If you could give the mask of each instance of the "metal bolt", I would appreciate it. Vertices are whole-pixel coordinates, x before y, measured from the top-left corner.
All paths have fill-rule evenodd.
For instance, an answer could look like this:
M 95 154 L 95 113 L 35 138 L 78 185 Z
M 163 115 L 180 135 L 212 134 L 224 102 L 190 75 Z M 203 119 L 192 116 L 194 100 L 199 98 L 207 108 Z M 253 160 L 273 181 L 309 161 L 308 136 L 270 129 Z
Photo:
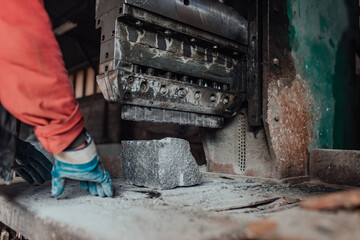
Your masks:
M 133 76 L 129 76 L 128 79 L 128 83 L 130 83 L 130 84 L 134 82 L 134 77 Z
M 273 58 L 273 65 L 275 66 L 279 66 L 279 59 L 275 58 Z
M 127 100 L 129 100 L 131 97 L 131 93 L 130 92 L 126 92 L 124 95 L 124 99 Z
M 189 83 L 192 84 L 194 83 L 193 79 L 190 79 Z
M 171 36 L 171 31 L 169 30 L 165 30 L 164 33 L 166 36 Z
M 195 38 L 191 38 L 190 41 L 191 43 L 195 43 L 196 41 L 196 39 Z
M 210 101 L 213 102 L 217 101 L 216 100 L 216 97 L 213 93 L 210 97 Z
M 140 89 L 142 92 L 146 92 L 147 90 L 147 84 L 148 83 L 145 82 L 141 83 Z
M 137 20 L 135 23 L 135 25 L 141 27 L 143 24 L 141 21 Z
M 182 98 L 186 96 L 186 90 L 182 88 L 181 87 L 178 91 L 179 98 L 180 97 Z
M 229 98 L 227 97 L 226 96 L 223 100 L 224 105 L 225 104 L 228 104 L 229 102 Z
M 208 84 L 205 80 L 204 87 L 208 87 Z
M 167 92 L 167 90 L 166 86 L 161 86 L 160 91 L 161 94 L 165 95 Z
M 199 93 L 201 92 L 196 92 L 194 96 L 196 100 L 200 99 L 201 94 Z

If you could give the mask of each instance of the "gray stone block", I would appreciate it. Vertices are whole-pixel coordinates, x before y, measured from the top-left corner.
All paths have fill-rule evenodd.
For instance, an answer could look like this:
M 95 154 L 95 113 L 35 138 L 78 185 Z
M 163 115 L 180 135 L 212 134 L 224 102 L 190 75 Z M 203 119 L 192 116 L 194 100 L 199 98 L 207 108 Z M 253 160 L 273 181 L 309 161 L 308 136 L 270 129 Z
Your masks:
M 190 186 L 202 183 L 201 182 L 201 175 L 195 160 L 190 151 L 190 146 L 188 141 L 182 139 L 172 138 L 165 138 L 161 140 L 139 141 L 122 141 L 122 152 L 121 157 L 124 177 L 126 182 L 136 185 L 160 189 L 171 189 L 180 186 Z

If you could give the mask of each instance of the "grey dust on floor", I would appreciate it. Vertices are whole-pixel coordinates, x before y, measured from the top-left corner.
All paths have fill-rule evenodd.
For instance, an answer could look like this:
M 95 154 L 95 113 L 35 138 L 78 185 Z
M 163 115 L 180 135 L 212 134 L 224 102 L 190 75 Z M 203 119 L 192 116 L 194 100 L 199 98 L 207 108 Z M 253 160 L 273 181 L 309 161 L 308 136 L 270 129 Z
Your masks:
M 296 208 L 300 200 L 311 196 L 334 191 L 339 189 L 320 185 L 310 186 L 303 184 L 294 185 L 284 184 L 276 184 L 262 180 L 246 178 L 234 178 L 230 176 L 213 176 L 209 174 L 205 174 L 200 185 L 189 187 L 180 187 L 169 190 L 157 190 L 149 188 L 138 187 L 127 184 L 121 178 L 113 179 L 115 198 L 103 198 L 91 196 L 79 186 L 78 182 L 68 181 L 64 192 L 58 199 L 50 196 L 50 185 L 32 186 L 22 183 L 18 183 L 8 186 L 0 186 L 0 221 L 8 224 L 15 229 L 21 228 L 24 234 L 39 240 L 42 236 L 51 234 L 48 239 L 56 239 L 60 236 L 66 239 L 67 234 L 69 239 L 111 239 L 115 236 L 123 236 L 129 239 L 143 239 L 144 233 L 151 239 L 171 239 L 182 236 L 180 239 L 221 239 L 226 235 L 235 233 L 242 237 L 239 226 L 244 226 L 247 222 L 261 218 L 267 214 L 278 211 L 285 211 L 291 208 Z M 26 223 L 33 220 L 41 220 L 37 225 L 39 236 L 34 233 L 34 227 Z

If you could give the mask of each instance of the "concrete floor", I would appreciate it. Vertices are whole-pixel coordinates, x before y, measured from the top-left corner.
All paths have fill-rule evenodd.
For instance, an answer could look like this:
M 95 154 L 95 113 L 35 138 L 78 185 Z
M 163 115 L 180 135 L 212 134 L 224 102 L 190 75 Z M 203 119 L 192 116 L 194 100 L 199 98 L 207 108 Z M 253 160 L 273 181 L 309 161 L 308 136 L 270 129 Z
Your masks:
M 31 239 L 151 239 L 285 239 L 358 239 L 360 232 L 360 216 L 358 211 L 340 211 L 324 212 L 303 210 L 297 205 L 300 200 L 308 197 L 339 190 L 338 188 L 319 185 L 300 184 L 296 185 L 283 184 L 264 179 L 258 179 L 229 175 L 203 173 L 203 182 L 200 186 L 178 188 L 171 190 L 157 191 L 125 184 L 121 178 L 112 179 L 116 193 L 114 198 L 102 198 L 90 196 L 86 191 L 82 190 L 76 182 L 68 181 L 66 191 L 58 198 L 52 198 L 50 194 L 50 185 L 32 186 L 22 182 L 16 183 L 9 186 L 0 185 L 0 221 Z

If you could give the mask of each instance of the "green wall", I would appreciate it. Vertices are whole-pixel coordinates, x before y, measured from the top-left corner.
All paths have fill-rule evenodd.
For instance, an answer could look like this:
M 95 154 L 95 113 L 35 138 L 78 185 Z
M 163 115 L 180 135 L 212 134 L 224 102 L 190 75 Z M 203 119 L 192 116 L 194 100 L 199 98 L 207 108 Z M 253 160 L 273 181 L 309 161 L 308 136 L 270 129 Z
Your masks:
M 331 148 L 360 149 L 360 116 L 360 88 L 355 76 L 355 42 L 358 29 L 358 17 L 356 13 L 358 6 L 357 0 L 287 0 L 287 12 L 291 26 L 289 30 L 289 34 L 296 71 L 301 77 L 306 88 L 310 104 L 309 108 L 313 119 L 313 137 L 310 149 L 317 148 Z

